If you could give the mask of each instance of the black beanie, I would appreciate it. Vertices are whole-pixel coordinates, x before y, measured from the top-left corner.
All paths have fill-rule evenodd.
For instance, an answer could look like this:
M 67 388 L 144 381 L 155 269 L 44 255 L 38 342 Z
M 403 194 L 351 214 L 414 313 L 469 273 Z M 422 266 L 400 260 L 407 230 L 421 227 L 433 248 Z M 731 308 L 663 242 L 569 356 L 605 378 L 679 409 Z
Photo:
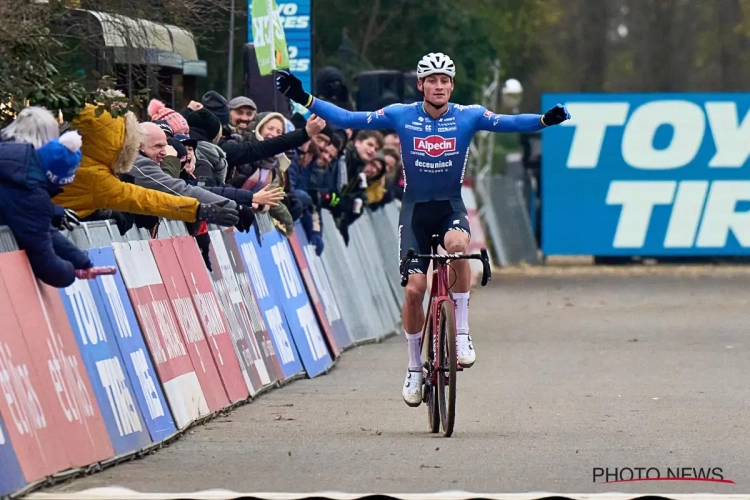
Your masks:
M 168 144 L 174 148 L 177 154 L 177 157 L 184 166 L 184 162 L 186 162 L 188 153 L 187 149 L 183 143 L 179 140 L 170 136 L 167 140 Z
M 230 116 L 228 103 L 226 99 L 218 93 L 214 91 L 207 91 L 202 98 L 202 103 L 203 107 L 215 115 L 220 121 L 221 125 L 228 125 Z
M 213 113 L 205 109 L 200 109 L 189 114 L 187 120 L 190 129 L 196 129 L 202 131 L 208 141 L 213 141 L 219 134 L 222 128 L 220 121 Z

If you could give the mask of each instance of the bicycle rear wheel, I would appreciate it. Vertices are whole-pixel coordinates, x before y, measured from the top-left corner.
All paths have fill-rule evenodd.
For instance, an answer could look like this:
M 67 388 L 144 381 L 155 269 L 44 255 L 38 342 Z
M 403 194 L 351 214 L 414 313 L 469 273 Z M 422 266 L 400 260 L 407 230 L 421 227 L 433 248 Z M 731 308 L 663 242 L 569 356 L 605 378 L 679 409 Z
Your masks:
M 456 336 L 456 328 L 453 308 L 449 302 L 443 302 L 440 307 L 439 328 L 439 343 L 438 350 L 440 370 L 437 377 L 438 381 L 438 392 L 441 422 L 443 436 L 450 437 L 453 433 L 455 418 L 455 414 L 457 367 Z
M 427 360 L 423 366 L 426 372 L 426 376 L 424 380 L 424 388 L 425 394 L 424 401 L 427 407 L 428 421 L 428 428 L 431 433 L 437 433 L 440 429 L 441 420 L 440 419 L 440 413 L 437 386 L 432 383 L 431 377 L 434 371 L 434 363 L 436 356 L 436 351 L 434 343 L 433 327 L 433 323 L 430 319 L 425 335 L 426 335 Z

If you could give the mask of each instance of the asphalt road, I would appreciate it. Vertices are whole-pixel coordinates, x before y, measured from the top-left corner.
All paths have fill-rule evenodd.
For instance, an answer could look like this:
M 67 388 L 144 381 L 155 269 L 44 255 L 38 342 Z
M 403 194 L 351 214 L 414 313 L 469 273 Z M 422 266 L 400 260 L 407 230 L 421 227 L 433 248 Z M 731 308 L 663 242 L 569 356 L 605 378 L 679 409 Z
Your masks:
M 750 273 L 723 272 L 709 276 L 665 275 L 624 276 L 618 271 L 603 276 L 590 272 L 539 272 L 499 275 L 490 286 L 472 293 L 470 322 L 478 356 L 475 366 L 459 375 L 456 433 L 448 439 L 427 433 L 426 408 L 409 409 L 399 396 L 407 359 L 404 337 L 348 351 L 330 375 L 291 384 L 193 431 L 161 452 L 46 491 L 70 492 L 111 484 L 149 492 L 186 492 L 220 487 L 245 492 L 296 492 L 405 493 L 456 490 L 492 493 L 539 491 L 573 493 L 617 491 L 639 493 L 737 493 L 750 491 L 750 334 Z M 665 475 L 668 467 L 717 467 L 736 484 L 688 482 L 593 483 L 593 469 L 599 467 L 656 467 Z

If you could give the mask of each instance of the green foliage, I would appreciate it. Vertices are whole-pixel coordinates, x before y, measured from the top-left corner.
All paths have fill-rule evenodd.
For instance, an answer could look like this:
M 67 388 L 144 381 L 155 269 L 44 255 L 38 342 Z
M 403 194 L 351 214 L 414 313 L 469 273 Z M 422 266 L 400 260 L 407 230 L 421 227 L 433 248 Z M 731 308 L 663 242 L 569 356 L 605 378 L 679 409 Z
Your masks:
M 97 90 L 87 90 L 81 79 L 61 74 L 55 54 L 55 50 L 62 48 L 62 43 L 51 31 L 45 22 L 25 24 L 22 36 L 3 40 L 0 44 L 0 127 L 4 126 L 14 119 L 18 112 L 28 106 L 41 106 L 55 113 L 59 113 L 64 121 L 71 121 L 86 104 L 97 104 L 99 113 L 108 110 L 116 117 L 129 110 L 142 106 L 149 89 L 143 89 L 129 98 L 114 90 L 115 80 L 107 75 L 101 78 Z

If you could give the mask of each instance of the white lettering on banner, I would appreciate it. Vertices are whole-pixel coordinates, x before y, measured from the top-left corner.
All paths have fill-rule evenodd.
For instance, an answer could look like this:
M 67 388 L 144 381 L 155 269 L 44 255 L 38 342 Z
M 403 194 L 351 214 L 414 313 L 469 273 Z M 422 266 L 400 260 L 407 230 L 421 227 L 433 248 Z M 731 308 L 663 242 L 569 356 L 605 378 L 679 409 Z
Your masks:
M 679 183 L 664 243 L 664 248 L 688 248 L 693 246 L 702 213 L 708 185 L 708 181 L 684 181 Z
M 161 329 L 169 358 L 174 359 L 188 354 L 182 340 L 177 326 L 174 322 L 174 318 L 170 312 L 170 304 L 165 300 L 153 300 L 152 304 L 156 317 L 157 322 Z
M 90 345 L 96 345 L 100 342 L 107 342 L 106 336 L 101 319 L 88 282 L 81 280 L 75 280 L 74 283 L 65 289 L 65 293 L 69 298 L 71 303 L 79 333 L 84 346 Z
M 637 108 L 630 116 L 623 134 L 622 145 L 622 156 L 626 163 L 635 168 L 661 170 L 679 168 L 688 163 L 695 157 L 701 146 L 705 129 L 705 119 L 702 109 L 696 104 L 685 101 L 655 101 Z M 653 147 L 653 140 L 657 130 L 665 124 L 671 126 L 674 132 L 672 139 L 668 147 L 658 150 Z
M 745 248 L 750 247 L 750 212 L 735 212 L 737 202 L 750 201 L 750 181 L 713 181 L 708 197 L 696 246 L 706 248 L 720 248 L 725 246 L 729 230 L 733 233 L 740 245 Z
M 120 437 L 143 431 L 141 424 L 132 396 L 125 382 L 125 375 L 117 357 L 101 360 L 96 362 L 97 371 L 107 394 L 110 405 L 118 430 Z
M 162 347 L 150 309 L 146 304 L 138 304 L 137 306 L 140 318 L 141 318 L 141 326 L 145 333 L 148 340 L 149 347 L 155 362 L 158 365 L 167 362 L 166 354 Z
M 329 283 L 325 275 L 321 270 L 319 257 L 314 253 L 315 247 L 309 244 L 304 247 L 304 250 L 314 281 L 319 292 L 323 303 L 326 317 L 331 324 L 342 319 Z
M 247 319 L 253 331 L 249 332 L 254 355 L 257 361 L 261 361 L 261 353 L 258 351 L 262 348 L 266 356 L 275 356 L 275 352 L 269 339 L 262 342 L 260 346 L 257 345 L 256 338 L 253 334 L 256 332 L 263 332 L 265 328 L 262 316 L 256 301 L 253 298 L 250 281 L 246 273 L 237 273 L 236 277 L 241 291 L 241 295 L 245 298 L 243 311 L 248 315 Z
M 294 361 L 295 360 L 291 344 L 287 334 L 283 326 L 283 322 L 280 310 L 278 306 L 274 306 L 273 308 L 267 311 L 265 315 L 268 321 L 269 327 L 279 349 L 279 354 L 282 364 L 286 364 Z
M 12 353 L 8 344 L 3 342 L 0 346 L 0 388 L 10 412 L 10 420 L 6 419 L 8 425 L 12 422 L 20 435 L 30 434 L 33 430 L 46 428 L 47 424 L 39 398 L 31 383 L 29 376 L 29 370 L 26 364 L 14 365 Z
M 304 331 L 307 342 L 314 360 L 322 359 L 327 354 L 327 348 L 320 331 L 313 311 L 308 303 L 297 310 L 298 319 Z
M 252 244 L 250 243 L 244 243 L 240 246 L 245 259 L 250 277 L 255 286 L 259 300 L 269 296 L 268 288 L 263 275 L 258 257 Z
M 714 181 L 710 183 L 706 181 L 613 181 L 610 185 L 606 204 L 622 206 L 613 244 L 614 248 L 640 248 L 644 246 L 654 205 L 670 205 L 674 202 L 664 243 L 666 248 L 721 248 L 726 245 L 728 234 L 732 232 L 740 245 L 745 248 L 750 248 L 750 212 L 736 212 L 737 202 L 750 201 L 750 181 Z M 698 236 L 694 246 L 696 232 Z M 707 192 L 708 196 L 703 210 Z
M 570 126 L 575 127 L 567 162 L 567 168 L 595 168 L 598 164 L 601 150 L 604 140 L 607 126 L 619 126 L 625 123 L 629 107 L 629 103 L 578 103 L 566 103 L 566 105 L 571 115 L 571 119 L 564 122 L 560 126 Z
M 51 356 L 48 361 L 48 367 L 59 402 L 68 422 L 80 421 L 84 418 L 93 417 L 95 413 L 93 404 L 80 372 L 77 359 L 74 355 L 65 356 L 62 349 L 62 342 L 58 335 L 50 331 L 50 337 L 46 340 Z
M 132 333 L 125 309 L 114 278 L 110 275 L 101 276 L 102 283 L 110 305 L 114 315 L 115 322 L 117 326 L 120 338 L 132 338 Z
M 621 144 L 623 161 L 635 168 L 653 170 L 674 169 L 683 167 L 693 161 L 700 150 L 709 128 L 716 150 L 708 166 L 712 168 L 741 168 L 750 156 L 750 121 L 747 114 L 740 121 L 737 110 L 737 104 L 733 102 L 706 102 L 703 107 L 689 101 L 673 100 L 648 102 L 636 108 L 628 120 L 630 104 L 626 102 L 593 103 L 575 102 L 566 104 L 573 118 L 560 125 L 567 127 L 575 127 L 567 162 L 567 168 L 596 168 L 599 162 L 607 128 L 625 125 Z M 673 137 L 665 149 L 655 149 L 653 143 L 656 131 L 665 124 L 673 129 Z M 705 127 L 707 117 L 709 127 Z
M 130 356 L 137 374 L 141 389 L 148 408 L 149 413 L 151 420 L 164 416 L 163 406 L 155 385 L 154 379 L 150 372 L 145 353 L 143 349 L 138 349 L 137 351 L 131 352 Z
M 302 286 L 294 270 L 294 264 L 290 253 L 287 246 L 282 241 L 271 247 L 272 255 L 279 272 L 283 284 L 287 299 L 293 298 L 299 296 L 302 292 Z
M 277 11 L 278 14 L 282 20 L 282 23 L 285 29 L 307 29 L 310 24 L 310 16 L 297 16 L 298 8 L 297 4 L 279 4 Z
M 190 298 L 177 298 L 172 301 L 178 322 L 184 333 L 188 342 L 194 345 L 195 351 L 200 361 L 201 369 L 205 374 L 206 368 L 202 358 L 201 351 L 196 344 L 204 339 L 203 333 L 194 309 L 193 304 Z
M 736 104 L 731 102 L 707 102 L 705 107 L 717 151 L 709 163 L 709 167 L 739 168 L 743 166 L 750 155 L 750 113 L 746 114 L 740 125 Z
M 0 446 L 2 446 L 6 444 L 6 439 L 1 426 L 0 428 Z
M 283 27 L 281 18 L 277 15 L 264 15 L 252 19 L 253 29 L 254 45 L 258 47 L 264 47 L 272 43 L 272 38 L 274 37 L 278 39 L 284 37 Z
M 222 354 L 217 341 L 216 336 L 226 333 L 223 322 L 221 318 L 221 313 L 214 294 L 210 293 L 199 293 L 194 295 L 195 302 L 198 306 L 198 311 L 202 316 L 208 337 L 214 345 L 214 349 L 218 356 L 218 361 L 220 365 L 224 365 Z

